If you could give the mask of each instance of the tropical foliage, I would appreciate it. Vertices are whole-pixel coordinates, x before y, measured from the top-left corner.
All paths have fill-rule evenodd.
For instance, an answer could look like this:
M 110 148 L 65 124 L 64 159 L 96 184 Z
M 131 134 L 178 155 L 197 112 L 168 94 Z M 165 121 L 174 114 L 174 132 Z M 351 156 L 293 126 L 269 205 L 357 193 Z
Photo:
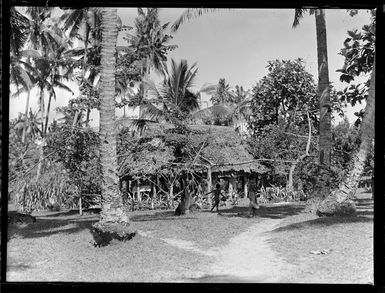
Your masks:
M 251 103 L 251 107 L 252 115 L 250 123 L 250 128 L 256 135 L 261 133 L 264 127 L 270 125 L 282 125 L 286 127 L 296 124 L 298 129 L 307 125 L 307 112 L 312 120 L 313 127 L 317 127 L 319 122 L 318 109 L 318 100 L 316 94 L 316 86 L 312 75 L 305 70 L 304 63 L 300 58 L 295 60 L 279 60 L 269 61 L 267 66 L 268 74 L 262 78 L 252 90 L 253 96 Z M 296 131 L 296 134 L 302 134 L 303 132 Z
M 224 78 L 220 78 L 217 86 L 216 91 L 214 94 L 210 99 L 213 104 L 213 105 L 220 104 L 229 103 L 233 103 L 234 101 L 232 93 L 230 90 L 230 85 L 227 83 L 226 82 Z
M 149 86 L 149 94 L 154 98 L 153 103 L 161 106 L 159 108 L 155 107 L 149 108 L 147 114 L 149 114 L 151 118 L 158 120 L 163 120 L 174 123 L 179 123 L 186 118 L 189 113 L 190 112 L 199 107 L 198 99 L 198 95 L 190 90 L 194 84 L 198 69 L 194 63 L 192 66 L 188 65 L 186 60 L 182 60 L 178 63 L 172 59 L 171 62 L 171 68 L 165 68 L 162 83 L 157 87 L 153 82 L 148 81 L 147 85 Z
M 372 19 L 370 25 L 364 25 L 361 31 L 355 30 L 347 32 L 348 36 L 343 43 L 344 47 L 341 49 L 340 54 L 345 57 L 343 68 L 336 71 L 341 72 L 340 80 L 350 84 L 344 90 L 339 92 L 342 102 L 351 104 L 353 106 L 366 100 L 368 96 L 368 91 L 370 84 L 370 79 L 363 83 L 353 83 L 356 77 L 368 74 L 372 71 L 374 62 L 375 48 L 375 19 L 372 11 Z M 357 126 L 361 123 L 364 112 L 362 109 L 359 113 L 355 113 L 357 117 L 356 123 Z

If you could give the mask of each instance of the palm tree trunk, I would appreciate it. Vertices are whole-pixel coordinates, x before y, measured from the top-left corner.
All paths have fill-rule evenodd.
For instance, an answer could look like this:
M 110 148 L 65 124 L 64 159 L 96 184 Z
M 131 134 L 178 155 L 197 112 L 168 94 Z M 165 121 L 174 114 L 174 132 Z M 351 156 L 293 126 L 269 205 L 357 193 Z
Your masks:
M 85 120 L 86 126 L 89 126 L 90 114 L 90 109 L 87 109 L 86 116 L 86 122 Z
M 340 184 L 338 189 L 328 198 L 325 201 L 321 202 L 318 208 L 318 213 L 322 215 L 334 215 L 338 209 L 338 205 L 341 205 L 351 199 L 352 199 L 356 191 L 360 177 L 363 171 L 366 159 L 372 145 L 374 136 L 374 127 L 375 105 L 375 64 L 371 76 L 370 87 L 366 103 L 365 112 L 361 125 L 360 134 L 361 143 L 359 149 L 354 154 L 351 160 L 351 167 L 344 180 Z M 355 212 L 355 207 L 353 203 L 349 203 L 351 207 L 350 212 Z M 336 210 L 330 210 L 330 207 L 335 205 L 337 206 Z M 334 202 L 334 205 L 330 204 Z
M 36 179 L 37 182 L 40 178 L 42 170 L 44 158 L 44 141 L 45 143 L 44 134 L 44 122 L 43 124 L 44 118 L 44 88 L 42 87 L 40 87 L 40 108 L 41 112 L 42 128 L 42 132 L 41 137 L 42 135 L 42 141 L 39 147 L 39 159 L 37 168 Z
M 101 139 L 100 150 L 100 157 L 103 180 L 102 189 L 102 198 L 101 223 L 123 223 L 127 224 L 129 220 L 124 209 L 122 197 L 119 188 L 119 178 L 117 174 L 117 166 L 118 168 L 116 153 L 116 141 L 114 125 L 115 121 L 115 104 L 114 100 L 115 90 L 115 55 L 118 32 L 117 19 L 117 8 L 103 8 L 102 25 L 101 63 L 100 94 L 101 103 L 100 108 L 100 135 Z
M 27 99 L 26 103 L 25 112 L 25 122 L 23 128 L 22 139 L 22 143 L 24 143 L 25 142 L 26 128 L 27 125 L 26 125 L 28 117 L 28 112 L 30 97 L 30 89 L 28 89 Z
M 88 47 L 88 43 L 90 30 L 90 26 L 87 24 L 86 23 L 85 40 L 85 48 L 83 62 L 83 80 L 86 72 L 87 59 L 88 55 L 87 53 Z M 88 127 L 89 125 L 90 109 L 87 109 L 86 120 L 85 122 Z
M 316 9 L 315 14 L 317 41 L 318 77 L 318 86 L 317 91 L 319 99 L 320 110 L 319 139 L 319 163 L 321 167 L 320 170 L 319 178 L 316 185 L 315 192 L 318 197 L 324 198 L 330 194 L 330 174 L 328 170 L 330 168 L 331 158 L 332 137 L 331 128 L 331 111 L 330 98 L 329 79 L 328 68 L 327 45 L 325 14 L 324 9 Z
M 43 123 L 45 119 L 44 118 L 44 89 L 41 85 L 40 90 L 40 99 L 39 99 L 41 115 L 41 124 L 42 122 L 41 130 L 43 136 L 44 130 L 44 123 Z
M 46 135 L 48 126 L 49 114 L 53 93 L 51 91 L 49 98 L 47 108 L 45 120 L 44 131 L 43 136 L 45 136 Z

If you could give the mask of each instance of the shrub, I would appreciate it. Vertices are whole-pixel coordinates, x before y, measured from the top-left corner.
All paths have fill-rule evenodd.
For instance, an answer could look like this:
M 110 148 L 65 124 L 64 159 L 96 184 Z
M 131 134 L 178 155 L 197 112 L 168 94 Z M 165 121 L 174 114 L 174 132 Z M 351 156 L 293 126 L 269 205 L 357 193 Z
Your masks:
M 287 187 L 281 187 L 273 185 L 270 187 L 265 188 L 264 186 L 261 187 L 257 194 L 259 197 L 259 201 L 262 203 L 271 203 L 284 202 L 297 201 L 304 200 L 306 197 L 305 193 L 301 190 L 296 191 L 296 190 L 285 188 Z
M 64 171 L 60 163 L 50 164 L 37 182 L 31 175 L 20 180 L 17 182 L 21 187 L 18 193 L 16 193 L 15 203 L 25 212 L 30 213 L 33 211 L 63 207 L 69 208 L 74 204 L 80 193 L 79 189 L 73 184 L 67 172 Z

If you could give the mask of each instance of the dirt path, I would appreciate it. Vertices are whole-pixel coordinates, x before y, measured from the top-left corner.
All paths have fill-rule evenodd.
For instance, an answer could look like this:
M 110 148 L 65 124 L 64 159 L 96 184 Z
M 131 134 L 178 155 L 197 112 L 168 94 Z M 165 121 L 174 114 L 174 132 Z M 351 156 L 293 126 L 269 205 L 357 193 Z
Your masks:
M 282 276 L 287 274 L 295 267 L 281 258 L 272 250 L 267 242 L 269 238 L 268 232 L 270 232 L 280 224 L 281 219 L 268 219 L 257 223 L 244 232 L 232 238 L 231 238 L 227 245 L 206 249 L 199 248 L 199 244 L 191 241 L 186 241 L 178 239 L 164 238 L 160 239 L 175 247 L 208 256 L 208 263 L 203 267 L 195 271 L 195 275 L 201 275 L 198 277 L 194 277 L 189 281 L 198 282 L 279 282 Z M 142 236 L 152 237 L 150 233 L 139 231 Z M 182 281 L 186 282 L 186 279 L 174 281 Z
M 252 226 L 246 231 L 231 239 L 228 244 L 220 248 L 214 252 L 215 261 L 210 267 L 209 273 L 212 277 L 216 275 L 223 276 L 231 276 L 245 281 L 258 282 L 279 282 L 283 272 L 287 273 L 293 266 L 277 256 L 267 243 L 270 236 L 266 233 L 271 231 L 278 226 L 281 220 L 273 219 L 267 219 L 263 221 Z

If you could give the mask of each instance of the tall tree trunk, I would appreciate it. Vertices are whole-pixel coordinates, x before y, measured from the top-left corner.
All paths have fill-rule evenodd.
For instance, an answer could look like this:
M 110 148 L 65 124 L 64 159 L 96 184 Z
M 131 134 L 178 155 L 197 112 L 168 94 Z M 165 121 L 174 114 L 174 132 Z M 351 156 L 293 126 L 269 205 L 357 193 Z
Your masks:
M 180 215 L 187 214 L 189 213 L 189 209 L 191 204 L 191 196 L 192 196 L 190 188 L 187 183 L 185 179 L 181 179 L 182 183 L 183 194 L 182 199 L 177 208 L 175 212 L 176 215 Z
M 74 120 L 73 121 L 72 126 L 72 130 L 74 129 L 79 119 L 79 117 L 81 113 L 80 114 L 80 110 L 75 110 Z
M 88 54 L 87 49 L 88 51 L 88 44 L 90 29 L 90 27 L 87 22 L 86 26 L 85 35 L 85 51 L 83 61 L 83 81 L 85 76 L 86 70 L 87 60 Z M 86 126 L 89 126 L 90 111 L 89 107 L 86 112 L 86 120 L 85 122 Z
M 86 121 L 85 122 L 86 126 L 89 126 L 90 114 L 90 109 L 87 109 L 86 114 Z
M 306 146 L 305 153 L 299 157 L 298 157 L 296 161 L 291 164 L 289 171 L 288 181 L 287 188 L 290 190 L 294 189 L 293 188 L 293 177 L 295 169 L 298 163 L 300 162 L 309 155 L 310 146 L 311 142 L 311 137 L 312 132 L 310 116 L 309 117 L 309 112 L 306 112 L 307 116 L 308 124 L 308 138 Z
M 128 223 L 129 220 L 124 208 L 122 196 L 119 187 L 119 178 L 117 174 L 117 156 L 116 141 L 114 124 L 115 122 L 115 104 L 114 100 L 115 90 L 115 55 L 118 32 L 117 19 L 117 8 L 102 8 L 102 37 L 101 52 L 100 103 L 100 135 L 101 139 L 100 150 L 100 155 L 101 169 L 103 178 L 102 191 L 102 198 L 101 223 Z
M 51 105 L 52 95 L 53 97 L 53 92 L 51 92 L 49 96 L 49 98 L 47 108 L 46 114 L 44 127 L 44 131 L 43 135 L 45 138 L 45 136 L 47 132 L 48 127 L 49 113 Z
M 44 118 L 44 88 L 42 87 L 40 87 L 40 106 L 41 114 L 42 126 L 42 130 L 41 128 L 42 134 L 41 132 L 42 139 L 41 143 L 39 147 L 39 159 L 37 168 L 36 179 L 37 182 L 40 178 L 42 170 L 44 159 L 44 147 L 45 143 L 44 132 L 44 122 L 43 124 Z
M 45 139 L 43 138 L 39 147 L 39 161 L 38 161 L 36 177 L 35 178 L 37 182 L 40 178 L 42 171 L 44 159 L 44 151 Z
M 360 135 L 361 143 L 359 149 L 354 154 L 351 160 L 351 166 L 344 180 L 339 184 L 339 188 L 329 197 L 319 204 L 318 211 L 317 211 L 319 215 L 334 215 L 340 211 L 341 207 L 347 202 L 347 205 L 351 208 L 347 212 L 355 213 L 355 207 L 354 203 L 348 201 L 354 197 L 361 175 L 363 171 L 366 159 L 372 145 L 374 136 L 375 97 L 375 64 L 371 76 L 370 86 L 363 119 L 361 124 Z
M 31 91 L 29 87 L 28 89 L 27 98 L 25 110 L 25 122 L 23 128 L 22 139 L 22 143 L 26 142 L 25 141 L 26 129 L 27 123 L 26 125 L 28 118 L 28 112 L 30 97 L 30 91 Z
M 331 131 L 331 107 L 330 98 L 329 79 L 328 68 L 327 45 L 326 27 L 325 16 L 325 9 L 315 9 L 315 15 L 317 42 L 318 75 L 318 85 L 317 92 L 319 99 L 320 113 L 319 136 L 319 163 L 321 167 L 315 190 L 316 197 L 324 198 L 330 194 L 330 175 L 329 171 L 331 160 L 332 134 Z
M 295 169 L 297 165 L 297 162 L 293 162 L 290 167 L 289 171 L 287 187 L 288 190 L 292 190 L 293 188 L 293 177 Z
M 41 115 L 41 123 L 42 123 L 41 128 L 42 136 L 44 132 L 44 124 L 43 122 L 45 121 L 44 116 L 44 87 L 41 86 L 40 89 L 40 95 L 39 99 Z

